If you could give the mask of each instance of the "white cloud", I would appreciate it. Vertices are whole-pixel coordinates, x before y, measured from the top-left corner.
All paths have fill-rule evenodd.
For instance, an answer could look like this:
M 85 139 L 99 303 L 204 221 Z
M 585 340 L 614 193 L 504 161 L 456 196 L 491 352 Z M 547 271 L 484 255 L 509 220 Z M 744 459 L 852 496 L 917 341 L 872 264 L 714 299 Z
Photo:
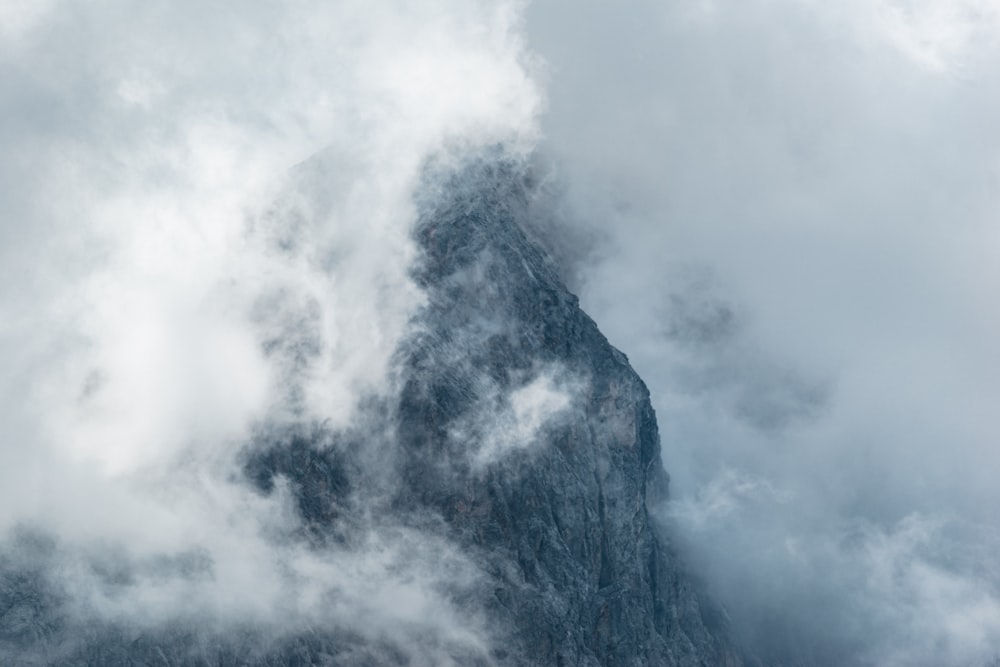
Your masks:
M 1000 6 L 991 0 L 939 0 L 907 1 L 889 0 L 876 4 L 875 22 L 892 44 L 913 61 L 937 73 L 965 69 L 968 58 L 974 58 L 984 45 L 993 46 L 997 29 L 1000 25 Z
M 515 452 L 530 450 L 545 442 L 544 437 L 548 429 L 573 416 L 574 396 L 578 395 L 584 385 L 579 379 L 569 376 L 565 370 L 554 365 L 535 369 L 522 378 L 515 377 L 513 388 L 506 390 L 491 380 L 482 379 L 476 390 L 477 400 L 464 416 L 451 426 L 448 436 L 478 469 L 503 461 Z
M 546 369 L 525 384 L 513 390 L 505 397 L 491 396 L 478 410 L 474 408 L 472 413 L 477 420 L 487 419 L 487 424 L 477 423 L 475 429 L 479 440 L 473 459 L 477 466 L 484 466 L 501 460 L 514 451 L 527 449 L 537 445 L 544 434 L 544 429 L 560 419 L 571 405 L 574 393 L 581 387 L 579 383 L 563 379 L 559 380 L 554 369 Z M 491 404 L 499 400 L 500 406 Z M 456 434 L 460 439 L 464 434 Z
M 0 399 L 0 531 L 27 524 L 57 534 L 64 584 L 76 588 L 82 609 L 151 623 L 193 610 L 222 619 L 252 619 L 284 627 L 329 621 L 412 644 L 425 664 L 441 664 L 453 643 L 481 652 L 486 632 L 450 607 L 447 585 L 467 585 L 472 568 L 444 542 L 388 526 L 357 547 L 319 556 L 290 537 L 299 524 L 282 492 L 263 498 L 239 482 L 238 457 L 256 423 L 269 418 L 325 421 L 332 429 L 352 423 L 360 397 L 392 391 L 391 357 L 424 297 L 411 281 L 413 192 L 427 156 L 455 144 L 532 146 L 542 102 L 519 31 L 520 4 L 507 2 L 316 2 L 130 3 L 113 0 L 99 3 L 16 3 L 0 4 L 0 209 Z M 90 566 L 116 552 L 136 580 L 122 590 L 108 585 Z M 164 575 L 159 562 L 191 554 L 211 564 L 204 576 Z M 452 562 L 445 580 L 434 567 Z

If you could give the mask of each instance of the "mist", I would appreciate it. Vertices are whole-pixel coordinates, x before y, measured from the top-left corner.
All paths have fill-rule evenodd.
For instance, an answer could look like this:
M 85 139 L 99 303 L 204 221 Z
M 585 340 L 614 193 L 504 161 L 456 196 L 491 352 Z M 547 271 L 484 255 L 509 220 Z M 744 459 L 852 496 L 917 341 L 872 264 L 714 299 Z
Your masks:
M 247 654 L 319 624 L 367 639 L 374 659 L 438 665 L 485 652 L 490 634 L 473 611 L 457 611 L 454 592 L 474 586 L 478 575 L 466 555 L 435 534 L 373 519 L 358 521 L 340 548 L 318 552 L 280 474 L 264 491 L 244 482 L 244 469 L 266 441 L 286 441 L 308 423 L 326 433 L 366 430 L 372 459 L 385 451 L 372 416 L 361 407 L 394 392 L 393 358 L 424 298 L 411 277 L 416 188 L 430 154 L 504 143 L 516 152 L 531 146 L 541 95 L 529 74 L 516 6 L 504 3 L 134 3 L 3 3 L 0 7 L 0 203 L 0 352 L 1 358 L 0 565 L 35 582 L 30 589 L 5 591 L 15 601 L 40 590 L 59 612 L 51 622 L 15 605 L 14 631 L 50 637 L 55 655 L 0 654 L 45 664 L 111 624 L 140 636 L 145 629 L 169 628 L 197 644 L 214 636 L 242 637 L 232 651 Z M 385 483 L 374 465 L 366 471 L 371 514 Z
M 998 81 L 997 6 L 987 2 L 753 2 L 583 3 L 570 12 L 558 3 L 535 2 L 526 13 L 529 42 L 547 62 L 549 106 L 541 126 L 564 198 L 561 218 L 585 239 L 565 260 L 580 282 L 581 303 L 649 383 L 660 424 L 673 501 L 665 510 L 693 565 L 730 612 L 734 624 L 762 655 L 796 664 L 965 665 L 991 660 L 1000 646 L 1000 591 L 997 576 L 997 405 L 1000 363 L 996 343 L 1000 322 L 993 307 L 997 286 Z
M 1000 394 L 997 199 L 1000 163 L 1000 9 L 990 0 L 853 0 L 832 5 L 806 0 L 632 2 L 352 2 L 93 3 L 0 1 L 0 527 L 0 565 L 31 565 L 61 603 L 68 628 L 106 621 L 145 627 L 191 623 L 225 632 L 250 627 L 268 642 L 323 622 L 371 639 L 375 659 L 438 664 L 487 653 L 498 632 L 453 602 L 480 584 L 475 562 L 436 533 L 360 517 L 343 544 L 318 556 L 281 476 L 265 494 L 240 480 L 269 427 L 292 439 L 304 423 L 327 433 L 367 432 L 364 504 L 375 508 L 395 481 L 377 463 L 393 455 L 373 405 L 398 392 L 395 357 L 425 299 L 412 274 L 418 202 L 429 164 L 496 146 L 536 167 L 535 228 L 588 312 L 649 385 L 658 418 L 672 499 L 657 510 L 704 587 L 726 608 L 735 633 L 765 660 L 812 665 L 980 665 L 1000 654 L 1000 541 L 996 407 Z M 455 437 L 479 439 L 470 462 L 481 466 L 534 446 L 538 432 L 571 416 L 583 380 L 549 367 L 533 369 L 508 396 L 484 388 L 485 404 Z

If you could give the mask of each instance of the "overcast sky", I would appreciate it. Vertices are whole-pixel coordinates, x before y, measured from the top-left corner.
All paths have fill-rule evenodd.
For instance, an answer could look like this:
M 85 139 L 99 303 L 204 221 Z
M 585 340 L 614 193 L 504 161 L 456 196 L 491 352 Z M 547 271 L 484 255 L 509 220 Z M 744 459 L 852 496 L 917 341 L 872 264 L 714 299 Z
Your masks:
M 408 278 L 413 191 L 422 160 L 446 146 L 504 143 L 516 152 L 544 154 L 559 201 L 560 232 L 583 305 L 648 382 L 658 414 L 674 499 L 663 515 L 740 630 L 763 651 L 782 650 L 834 664 L 974 664 L 1000 652 L 999 404 L 1000 172 L 1000 6 L 994 0 L 736 0 L 468 2 L 146 2 L 0 1 L 0 529 L 37 522 L 82 546 L 120 538 L 142 553 L 197 546 L 221 562 L 250 545 L 266 563 L 282 557 L 341 591 L 338 569 L 369 568 L 366 551 L 320 565 L 273 551 L 260 529 L 288 519 L 279 501 L 253 510 L 262 518 L 217 537 L 256 500 L 225 484 L 232 455 L 254 421 L 296 410 L 338 425 L 351 421 L 357 393 L 386 388 L 389 358 L 421 296 Z M 261 342 L 306 328 L 319 352 L 305 373 L 287 356 L 262 354 Z M 265 566 L 218 585 L 230 593 L 267 578 Z M 429 589 L 416 593 L 415 618 L 444 605 Z M 322 150 L 320 178 L 288 170 Z M 188 602 L 183 586 L 155 599 Z M 146 529 L 152 514 L 165 529 Z

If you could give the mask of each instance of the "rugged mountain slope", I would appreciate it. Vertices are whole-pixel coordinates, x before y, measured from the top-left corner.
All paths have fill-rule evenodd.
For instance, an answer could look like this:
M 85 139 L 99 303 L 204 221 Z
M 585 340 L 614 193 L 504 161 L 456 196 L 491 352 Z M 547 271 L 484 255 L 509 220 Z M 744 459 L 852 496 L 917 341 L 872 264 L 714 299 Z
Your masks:
M 461 543 L 480 552 L 495 585 L 489 610 L 510 633 L 502 643 L 514 664 L 577 665 L 680 665 L 737 663 L 737 659 L 717 637 L 649 513 L 649 505 L 665 498 L 667 481 L 662 467 L 656 421 L 645 385 L 562 285 L 551 263 L 517 223 L 525 215 L 527 188 L 514 168 L 500 163 L 477 165 L 446 181 L 444 197 L 425 212 L 418 233 L 426 254 L 418 276 L 431 298 L 423 317 L 426 329 L 408 348 L 406 382 L 399 410 L 400 438 L 408 459 L 408 495 L 439 510 Z M 542 376 L 564 392 L 569 404 L 539 428 L 535 443 L 510 443 L 498 460 L 483 460 L 481 441 L 496 435 L 459 426 L 478 411 L 503 412 L 505 398 L 530 389 Z
M 471 643 L 448 635 L 394 637 L 392 626 L 377 636 L 336 623 L 259 642 L 253 628 L 213 630 L 183 622 L 152 630 L 68 620 L 60 611 L 67 595 L 45 579 L 44 554 L 56 547 L 30 535 L 0 563 L 0 653 L 40 664 L 202 664 L 225 665 L 399 664 L 594 665 L 741 665 L 744 661 L 728 642 L 722 617 L 695 592 L 649 511 L 667 492 L 655 419 L 645 385 L 563 286 L 550 259 L 522 228 L 531 189 L 521 169 L 501 159 L 490 159 L 429 177 L 415 234 L 423 253 L 413 275 L 428 297 L 411 335 L 398 352 L 398 391 L 370 400 L 356 430 L 333 433 L 320 426 L 268 426 L 248 452 L 243 469 L 248 482 L 266 496 L 283 484 L 290 490 L 302 527 L 294 538 L 318 553 L 350 551 L 374 531 L 417 536 L 440 574 L 435 587 L 485 640 Z

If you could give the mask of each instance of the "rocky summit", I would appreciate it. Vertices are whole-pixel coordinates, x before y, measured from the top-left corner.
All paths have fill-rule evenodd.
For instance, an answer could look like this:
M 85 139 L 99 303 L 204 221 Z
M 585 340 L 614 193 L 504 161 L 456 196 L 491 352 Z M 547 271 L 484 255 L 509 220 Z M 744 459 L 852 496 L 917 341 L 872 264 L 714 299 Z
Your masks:
M 486 603 L 496 626 L 504 629 L 494 656 L 502 663 L 549 665 L 739 665 L 737 656 L 726 644 L 718 613 L 696 595 L 649 509 L 666 499 L 667 479 L 661 460 L 656 420 L 645 385 L 562 284 L 555 266 L 522 227 L 530 187 L 515 167 L 501 163 L 480 163 L 445 181 L 442 200 L 425 212 L 417 231 L 425 255 L 417 276 L 431 298 L 422 319 L 426 330 L 412 341 L 406 355 L 406 381 L 398 410 L 399 430 L 408 472 L 404 494 L 439 511 L 454 536 L 484 564 L 493 588 Z M 540 376 L 565 394 L 565 405 L 531 435 L 535 442 L 483 443 L 483 434 L 460 426 L 489 402 L 493 415 L 506 409 L 497 399 L 531 391 Z M 489 446 L 504 449 L 490 458 Z
M 356 553 L 372 535 L 392 535 L 412 546 L 412 561 L 423 561 L 434 589 L 459 621 L 432 623 L 419 632 L 390 624 L 371 632 L 337 618 L 268 635 L 252 626 L 175 621 L 152 628 L 114 621 L 82 620 L 67 612 L 71 593 L 60 587 L 45 565 L 59 551 L 58 541 L 26 530 L 0 556 L 0 653 L 6 664 L 113 665 L 343 665 L 412 664 L 599 666 L 737 666 L 748 662 L 730 642 L 724 614 L 699 593 L 673 551 L 666 530 L 650 513 L 667 498 L 668 481 L 661 459 L 657 423 L 646 386 L 563 285 L 557 265 L 524 225 L 533 190 L 529 172 L 513 161 L 492 157 L 449 168 L 428 169 L 413 236 L 421 252 L 412 276 L 427 297 L 397 354 L 393 390 L 363 401 L 362 416 L 350 430 L 333 431 L 321 424 L 263 425 L 239 466 L 246 481 L 262 498 L 283 490 L 291 496 L 298 528 L 286 537 L 319 554 Z M 211 566 L 194 559 L 184 572 L 211 576 Z M 406 576 L 419 580 L 422 569 Z

